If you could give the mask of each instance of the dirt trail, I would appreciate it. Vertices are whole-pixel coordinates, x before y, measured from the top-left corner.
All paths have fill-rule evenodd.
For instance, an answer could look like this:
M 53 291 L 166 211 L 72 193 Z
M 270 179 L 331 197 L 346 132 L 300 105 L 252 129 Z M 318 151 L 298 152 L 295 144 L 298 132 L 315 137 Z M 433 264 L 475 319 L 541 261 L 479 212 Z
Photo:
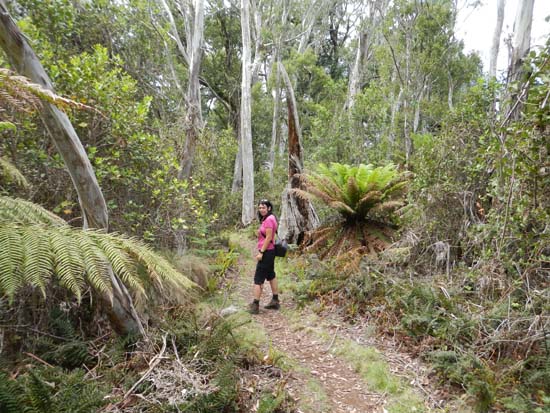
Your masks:
M 313 412 L 318 413 L 324 412 L 331 413 L 384 413 L 385 395 L 376 393 L 368 389 L 364 381 L 346 361 L 336 356 L 329 351 L 333 341 L 328 343 L 303 330 L 292 329 L 292 323 L 282 311 L 270 310 L 262 308 L 271 298 L 269 283 L 265 284 L 261 304 L 260 314 L 255 316 L 255 321 L 263 327 L 272 346 L 298 364 L 288 379 L 287 388 L 290 395 L 299 402 L 303 413 Z M 242 274 L 237 274 L 236 293 L 247 303 L 251 301 L 252 279 L 251 274 Z M 283 294 L 281 301 L 283 307 L 292 309 L 296 306 L 288 296 Z M 241 272 L 251 272 L 251 257 L 247 263 L 244 256 L 240 266 Z M 311 388 L 311 380 L 312 376 L 321 388 L 317 391 Z M 248 256 L 252 257 L 253 248 Z

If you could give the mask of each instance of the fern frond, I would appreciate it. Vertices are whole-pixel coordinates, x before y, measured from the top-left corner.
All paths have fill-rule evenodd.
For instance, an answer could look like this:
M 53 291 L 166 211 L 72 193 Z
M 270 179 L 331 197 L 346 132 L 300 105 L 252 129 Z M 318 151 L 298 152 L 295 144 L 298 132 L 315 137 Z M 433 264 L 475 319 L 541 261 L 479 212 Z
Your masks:
M 372 213 L 386 214 L 404 205 L 404 201 L 389 201 L 381 203 L 380 203 L 375 206 L 371 209 Z
M 14 223 L 29 224 L 46 224 L 50 226 L 67 226 L 67 223 L 61 218 L 42 207 L 34 203 L 19 199 L 2 196 L 0 196 L 0 225 Z
M 80 252 L 75 244 L 73 239 L 68 232 L 70 232 L 70 228 L 59 228 L 58 231 L 47 231 L 51 250 L 53 257 L 53 267 L 59 281 L 60 285 L 71 291 L 77 298 L 80 302 L 81 296 L 81 292 L 85 282 L 84 277 L 84 267 L 82 258 L 80 256 Z
M 21 227 L 22 247 L 24 254 L 24 259 L 22 265 L 22 282 L 28 285 L 38 287 L 45 298 L 46 292 L 45 286 L 51 278 L 54 266 L 51 250 L 48 245 L 50 241 L 43 231 L 38 231 L 33 227 Z
M 21 237 L 19 233 L 11 231 L 7 228 L 0 228 L 0 290 L 4 291 L 7 296 L 12 299 L 20 284 L 22 284 L 22 276 L 21 269 L 24 259 L 23 250 L 20 248 L 21 244 Z
M 18 102 L 15 109 L 29 109 L 29 104 L 37 106 L 36 98 L 54 105 L 60 108 L 66 108 L 70 107 L 82 110 L 89 110 L 100 113 L 97 109 L 70 99 L 59 96 L 52 91 L 32 82 L 26 77 L 16 75 L 8 69 L 0 68 L 0 88 L 6 93 Z
M 12 182 L 15 184 L 25 188 L 29 186 L 28 182 L 21 172 L 10 162 L 6 159 L 0 156 L 0 175 L 4 177 L 8 182 Z
M 329 206 L 334 209 L 335 209 L 341 214 L 345 216 L 351 216 L 355 215 L 356 211 L 355 211 L 349 206 L 345 203 L 340 201 L 334 201 L 330 203 L 329 202 Z
M 5 413 L 21 413 L 21 405 L 19 397 L 22 392 L 22 390 L 16 381 L 9 378 L 6 372 L 0 371 L 0 412 Z
M 394 198 L 398 196 L 402 196 L 402 195 L 405 191 L 409 182 L 407 180 L 403 180 L 403 181 L 393 183 L 393 184 L 388 185 L 388 187 L 384 190 L 383 199 L 390 198 Z
M 312 234 L 311 238 L 314 240 L 311 245 L 308 246 L 307 249 L 308 250 L 314 251 L 322 245 L 329 239 L 338 231 L 338 227 L 326 227 L 320 231 L 316 231 Z
M 145 291 L 137 275 L 137 270 L 134 262 L 126 251 L 120 248 L 120 246 L 112 234 L 107 234 L 103 232 L 88 230 L 86 230 L 87 235 L 93 238 L 94 242 L 102 251 L 108 259 L 115 273 L 121 280 L 125 284 L 127 288 L 134 292 L 138 296 L 146 296 Z
M 289 188 L 289 194 L 291 194 L 302 200 L 305 200 L 310 201 L 313 196 L 313 194 L 308 192 L 307 191 L 295 188 L 291 188 L 290 190 Z
M 87 231 L 74 231 L 74 235 L 83 260 L 83 265 L 85 269 L 87 282 L 95 289 L 109 296 L 112 296 L 112 286 L 109 274 L 109 261 L 101 249 L 94 243 L 93 239 L 88 236 Z
M 344 195 L 346 200 L 346 204 L 353 208 L 355 208 L 362 195 L 358 184 L 355 176 L 349 176 L 347 182 L 345 186 Z
M 122 248 L 134 259 L 146 268 L 150 276 L 152 281 L 156 284 L 158 289 L 162 290 L 166 286 L 169 293 L 175 296 L 185 296 L 186 292 L 194 287 L 194 283 L 175 269 L 167 260 L 151 251 L 143 242 L 133 239 L 118 235 L 118 239 Z
M 41 412 L 53 412 L 58 410 L 54 407 L 53 396 L 53 389 L 45 383 L 31 370 L 29 370 L 29 379 L 26 386 L 27 389 L 28 399 L 33 409 L 32 411 Z
M 382 198 L 382 193 L 379 191 L 371 191 L 365 195 L 357 204 L 357 212 L 359 216 L 363 218 L 367 215 L 368 211 L 372 209 Z
M 44 295 L 46 285 L 54 276 L 61 285 L 69 290 L 79 299 L 83 288 L 86 284 L 97 290 L 110 296 L 112 292 L 110 273 L 111 268 L 136 298 L 147 298 L 144 281 L 139 274 L 136 264 L 143 266 L 154 288 L 160 291 L 164 291 L 173 298 L 181 300 L 196 285 L 170 265 L 171 264 L 140 241 L 120 235 L 91 230 L 83 230 L 70 227 L 65 221 L 41 207 L 30 202 L 0 196 L 0 279 L 0 294 L 12 298 L 17 291 L 24 286 L 38 287 Z

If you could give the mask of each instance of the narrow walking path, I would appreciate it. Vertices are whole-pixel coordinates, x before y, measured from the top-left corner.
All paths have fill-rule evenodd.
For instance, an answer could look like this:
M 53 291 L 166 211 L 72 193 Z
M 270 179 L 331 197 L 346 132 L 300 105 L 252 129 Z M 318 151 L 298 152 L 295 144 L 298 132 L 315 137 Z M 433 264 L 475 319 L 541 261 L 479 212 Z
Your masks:
M 335 351 L 341 340 L 350 340 L 350 328 L 323 328 L 319 323 L 307 319 L 307 311 L 297 308 L 291 297 L 283 291 L 281 295 L 282 307 L 280 311 L 264 309 L 271 297 L 270 286 L 266 283 L 262 297 L 260 314 L 253 316 L 254 320 L 267 335 L 268 343 L 262 351 L 266 354 L 275 351 L 287 358 L 292 366 L 288 374 L 286 388 L 291 397 L 298 402 L 299 412 L 306 413 L 312 412 L 319 413 L 383 413 L 395 411 L 387 406 L 393 402 L 387 392 L 378 392 L 370 388 L 358 370 L 341 351 Z M 234 292 L 241 302 L 250 303 L 252 294 L 252 277 L 254 269 L 254 262 L 252 258 L 254 246 L 248 243 L 244 246 L 250 254 L 241 254 L 239 261 L 239 271 L 235 273 L 233 282 Z M 412 360 L 406 360 L 407 368 L 389 368 L 400 376 L 407 374 L 406 369 L 415 369 L 418 378 L 418 367 Z M 426 394 L 422 394 L 422 388 L 414 387 L 415 396 L 423 406 L 435 405 L 426 399 Z M 424 409 L 411 406 L 409 411 L 406 406 L 401 406 L 403 412 L 436 411 L 429 408 Z M 371 346 L 366 343 L 359 343 L 358 346 Z M 404 380 L 395 376 L 392 380 Z M 312 329 L 321 329 L 317 333 Z
M 370 391 L 359 375 L 345 362 L 331 353 L 326 343 L 304 330 L 297 330 L 293 329 L 291 320 L 285 315 L 286 311 L 267 310 L 262 307 L 270 301 L 270 287 L 266 284 L 262 298 L 260 314 L 253 317 L 255 321 L 263 327 L 271 345 L 299 365 L 294 368 L 287 384 L 287 390 L 294 399 L 298 400 L 300 405 L 312 412 L 359 413 L 383 413 L 384 396 Z M 243 301 L 249 302 L 251 297 L 252 283 L 252 277 L 247 274 L 240 273 L 236 288 L 237 293 Z M 284 297 L 283 306 L 293 309 L 294 305 L 288 297 Z M 315 389 L 311 381 L 311 376 L 320 384 L 320 388 Z M 241 268 L 251 267 L 245 264 Z

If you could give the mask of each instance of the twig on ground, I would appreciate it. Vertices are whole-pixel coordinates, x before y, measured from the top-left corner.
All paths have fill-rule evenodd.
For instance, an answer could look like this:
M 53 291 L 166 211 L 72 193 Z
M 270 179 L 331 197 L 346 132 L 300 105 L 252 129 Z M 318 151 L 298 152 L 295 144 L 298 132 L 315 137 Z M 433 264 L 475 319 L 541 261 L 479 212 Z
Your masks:
M 37 356 L 33 354 L 28 352 L 24 352 L 24 354 L 29 356 L 30 357 L 47 366 L 51 368 L 53 368 L 55 367 L 40 358 Z
M 331 341 L 331 342 L 327 348 L 326 347 L 325 353 L 329 352 L 329 351 L 334 343 L 337 335 L 340 328 L 340 326 L 337 326 L 336 330 Z
M 163 345 L 160 353 L 155 356 L 150 362 L 150 367 L 142 376 L 126 393 L 123 398 L 121 402 L 128 398 L 133 392 L 147 377 L 155 368 L 159 364 L 166 349 L 167 342 L 167 337 L 168 336 L 164 335 L 163 340 Z

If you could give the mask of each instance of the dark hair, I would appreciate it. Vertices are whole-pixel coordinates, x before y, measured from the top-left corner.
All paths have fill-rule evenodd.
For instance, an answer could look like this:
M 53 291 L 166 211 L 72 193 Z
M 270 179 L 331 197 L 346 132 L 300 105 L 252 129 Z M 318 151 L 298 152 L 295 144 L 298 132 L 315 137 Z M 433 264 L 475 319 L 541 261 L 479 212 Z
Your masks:
M 265 217 L 262 217 L 260 213 L 258 211 L 257 215 L 260 222 L 261 222 L 270 215 L 274 214 L 273 213 L 273 206 L 271 202 L 267 199 L 261 199 L 258 203 L 258 207 L 259 205 L 263 205 L 267 206 L 268 210 L 268 211 Z

